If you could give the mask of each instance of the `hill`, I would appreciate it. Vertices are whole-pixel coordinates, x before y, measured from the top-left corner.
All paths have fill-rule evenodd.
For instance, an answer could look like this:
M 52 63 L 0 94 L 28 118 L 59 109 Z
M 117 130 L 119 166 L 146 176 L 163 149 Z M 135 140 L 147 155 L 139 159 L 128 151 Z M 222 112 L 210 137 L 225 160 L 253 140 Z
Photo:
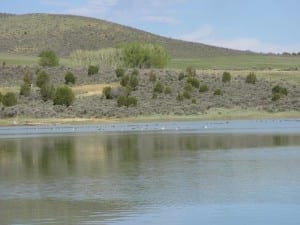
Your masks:
M 87 50 L 92 50 L 114 46 L 119 43 L 138 41 L 143 42 L 158 43 L 166 47 L 172 57 L 181 58 L 193 58 L 211 56 L 221 56 L 228 55 L 245 54 L 246 52 L 216 47 L 198 43 L 187 42 L 164 37 L 156 35 L 143 31 L 102 20 L 78 16 L 43 14 L 30 14 L 22 15 L 0 14 L 0 53 L 7 53 L 31 55 L 36 55 L 43 49 L 50 48 L 57 52 L 60 56 L 67 56 L 73 51 L 78 49 Z

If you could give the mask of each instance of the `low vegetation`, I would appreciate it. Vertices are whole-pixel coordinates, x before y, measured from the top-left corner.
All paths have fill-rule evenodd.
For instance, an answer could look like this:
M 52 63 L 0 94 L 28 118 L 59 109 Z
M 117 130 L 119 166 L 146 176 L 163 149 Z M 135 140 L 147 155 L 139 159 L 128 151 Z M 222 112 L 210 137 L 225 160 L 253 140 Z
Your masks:
M 99 66 L 91 65 L 89 65 L 88 68 L 88 75 L 90 76 L 98 73 L 99 71 Z
M 10 92 L 6 93 L 6 94 L 2 96 L 2 103 L 5 107 L 9 107 L 13 106 L 17 104 L 17 99 L 16 94 L 12 92 Z
M 255 84 L 257 82 L 257 78 L 255 74 L 256 73 L 251 72 L 250 74 L 249 72 L 249 76 L 248 74 L 246 78 L 246 83 L 253 84 Z
M 65 84 L 75 84 L 76 80 L 76 78 L 72 72 L 68 71 L 65 75 Z
M 50 50 L 43 50 L 39 55 L 39 65 L 45 67 L 52 67 L 57 66 L 59 65 L 59 61 L 58 57 L 54 51 Z
M 67 86 L 61 86 L 56 88 L 53 99 L 53 104 L 56 105 L 63 105 L 68 106 L 72 105 L 75 99 L 75 96 L 71 88 Z

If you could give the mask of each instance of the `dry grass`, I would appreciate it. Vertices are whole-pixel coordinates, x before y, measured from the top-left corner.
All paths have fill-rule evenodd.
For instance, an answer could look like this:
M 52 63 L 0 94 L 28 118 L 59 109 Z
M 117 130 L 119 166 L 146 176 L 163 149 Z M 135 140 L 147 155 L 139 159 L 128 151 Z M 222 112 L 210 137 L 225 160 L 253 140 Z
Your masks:
M 98 84 L 86 85 L 76 86 L 72 88 L 74 92 L 77 97 L 84 97 L 96 95 L 102 95 L 102 91 L 104 87 L 108 86 L 115 87 L 119 85 L 118 83 L 111 83 L 107 84 Z

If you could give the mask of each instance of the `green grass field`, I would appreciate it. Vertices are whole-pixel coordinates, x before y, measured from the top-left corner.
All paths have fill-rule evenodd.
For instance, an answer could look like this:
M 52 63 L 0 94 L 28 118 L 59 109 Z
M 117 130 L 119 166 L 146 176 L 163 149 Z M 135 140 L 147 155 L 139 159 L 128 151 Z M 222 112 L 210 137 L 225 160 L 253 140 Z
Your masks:
M 285 56 L 263 55 L 231 55 L 227 56 L 222 56 L 206 57 L 195 59 L 171 59 L 171 60 L 168 66 L 169 68 L 184 69 L 188 66 L 192 66 L 198 69 L 202 69 L 229 70 L 275 70 L 283 70 L 287 71 L 296 70 L 300 69 L 300 56 Z

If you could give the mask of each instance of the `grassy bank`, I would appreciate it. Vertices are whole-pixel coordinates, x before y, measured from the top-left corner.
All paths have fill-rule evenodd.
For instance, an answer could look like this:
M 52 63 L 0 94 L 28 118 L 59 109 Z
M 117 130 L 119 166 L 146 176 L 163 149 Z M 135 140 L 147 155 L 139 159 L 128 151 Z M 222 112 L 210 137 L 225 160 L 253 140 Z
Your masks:
M 143 116 L 131 117 L 117 118 L 113 117 L 109 118 L 46 118 L 39 119 L 35 118 L 22 117 L 14 118 L 0 119 L 0 126 L 32 125 L 40 125 L 63 124 L 93 124 L 112 123 L 141 122 L 150 122 L 173 121 L 199 121 L 222 120 L 237 120 L 266 119 L 300 119 L 299 112 L 295 111 L 280 112 L 272 113 L 255 109 L 250 109 L 244 110 L 239 108 L 229 109 L 220 108 L 218 109 L 213 109 L 209 110 L 205 113 L 201 113 L 197 114 L 184 116 L 180 115 L 161 115 Z

